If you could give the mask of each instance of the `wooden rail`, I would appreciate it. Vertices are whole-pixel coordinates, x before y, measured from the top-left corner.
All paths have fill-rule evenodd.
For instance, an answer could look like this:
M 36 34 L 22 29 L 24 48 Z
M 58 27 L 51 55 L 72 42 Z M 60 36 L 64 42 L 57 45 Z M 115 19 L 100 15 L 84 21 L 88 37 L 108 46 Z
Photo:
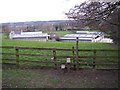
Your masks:
M 7 55 L 11 55 L 9 56 L 13 55 L 16 57 L 12 59 L 10 58 L 2 58 L 3 62 L 5 60 L 16 60 L 16 64 L 18 68 L 20 64 L 20 62 L 33 62 L 48 63 L 53 63 L 56 69 L 59 66 L 57 66 L 59 62 L 59 64 L 64 63 L 57 60 L 59 59 L 66 58 L 70 58 L 71 60 L 70 66 L 71 65 L 73 65 L 74 68 L 78 68 L 82 65 L 84 64 L 88 64 L 92 65 L 92 68 L 95 69 L 96 65 L 100 64 L 99 65 L 101 64 L 101 63 L 99 64 L 100 63 L 96 63 L 97 60 L 95 59 L 102 58 L 107 58 L 116 59 L 120 58 L 120 56 L 116 55 L 116 56 L 107 55 L 109 56 L 101 55 L 97 55 L 97 52 L 116 52 L 120 51 L 120 50 L 115 50 L 111 49 L 113 50 L 97 49 L 80 49 L 76 48 L 76 49 L 73 47 L 70 49 L 53 48 L 42 48 L 26 47 L 22 47 L 6 46 L 0 46 L 0 48 L 4 49 L 2 50 L 7 49 L 11 49 L 15 50 L 13 54 L 13 52 L 4 52 L 4 51 L 0 53 L 4 56 Z M 43 51 L 45 50 L 52 51 L 52 54 L 50 55 L 39 54 L 33 53 L 35 54 L 31 53 L 33 54 L 29 53 L 21 53 L 19 52 L 24 50 L 30 50 L 35 51 L 33 50 Z M 48 61 L 42 60 L 22 60 L 21 61 L 20 56 L 26 56 L 39 57 L 43 57 L 45 59 L 46 57 L 50 57 L 52 58 Z M 68 51 L 73 53 L 70 55 L 59 55 L 58 56 L 57 51 Z M 79 55 L 79 52 L 92 52 L 93 54 L 89 56 L 85 56 L 85 55 L 83 56 Z M 85 63 L 87 62 L 83 63 L 84 60 L 81 59 L 84 59 L 87 58 L 89 62 L 90 57 L 92 59 L 91 62 L 92 63 Z M 110 65 L 112 63 L 103 63 L 102 62 L 103 66 L 104 64 L 108 65 L 106 64 Z M 113 63 L 115 65 L 118 63 Z

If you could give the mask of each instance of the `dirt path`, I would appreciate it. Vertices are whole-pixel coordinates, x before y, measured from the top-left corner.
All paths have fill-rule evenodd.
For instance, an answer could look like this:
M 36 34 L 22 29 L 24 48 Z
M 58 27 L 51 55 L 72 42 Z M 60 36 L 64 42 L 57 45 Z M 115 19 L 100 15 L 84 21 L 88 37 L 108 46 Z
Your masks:
M 45 88 L 117 88 L 118 86 L 118 71 L 116 70 L 107 71 L 107 70 L 76 70 L 78 71 L 71 70 L 68 72 L 64 72 L 63 70 L 59 69 L 56 70 L 54 69 L 45 68 L 41 69 L 10 69 L 7 68 L 3 69 L 3 78 L 2 85 L 4 89 L 5 87 L 12 88 Z

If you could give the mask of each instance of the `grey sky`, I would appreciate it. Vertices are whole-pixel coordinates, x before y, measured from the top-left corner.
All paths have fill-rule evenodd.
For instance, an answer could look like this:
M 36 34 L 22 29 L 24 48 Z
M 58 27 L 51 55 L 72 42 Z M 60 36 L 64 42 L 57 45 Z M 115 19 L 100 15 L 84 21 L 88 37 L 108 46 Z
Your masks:
M 0 23 L 7 22 L 11 22 L 28 21 L 34 21 L 39 20 L 43 21 L 52 20 L 63 20 L 67 19 L 67 18 L 64 13 L 70 11 L 68 10 L 78 4 L 79 5 L 80 3 L 86 1 L 84 0 L 0 0 Z

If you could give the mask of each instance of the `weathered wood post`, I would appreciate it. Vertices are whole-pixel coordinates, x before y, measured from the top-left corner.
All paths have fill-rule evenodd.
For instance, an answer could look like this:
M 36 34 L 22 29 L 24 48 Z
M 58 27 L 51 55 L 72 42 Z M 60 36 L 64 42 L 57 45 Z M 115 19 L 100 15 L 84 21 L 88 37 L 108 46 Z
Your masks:
M 72 57 L 73 61 L 73 68 L 75 69 L 76 68 L 75 59 L 75 54 L 74 50 L 75 50 L 73 45 L 72 49 L 73 59 Z
M 56 49 L 54 49 L 53 52 L 53 57 L 55 68 L 56 69 L 57 69 L 56 58 Z
M 78 37 L 76 37 L 76 57 L 77 67 L 75 68 L 79 69 L 79 63 L 78 58 L 79 60 L 78 55 Z
M 16 65 L 19 69 L 19 49 L 17 48 L 15 48 L 16 54 Z
M 67 62 L 67 66 L 68 72 L 70 69 L 70 65 L 71 67 L 70 62 L 71 64 L 71 59 L 69 58 L 67 58 L 66 64 Z
M 95 65 L 96 55 L 96 50 L 94 50 L 93 53 L 94 53 L 93 62 L 93 69 L 95 69 Z

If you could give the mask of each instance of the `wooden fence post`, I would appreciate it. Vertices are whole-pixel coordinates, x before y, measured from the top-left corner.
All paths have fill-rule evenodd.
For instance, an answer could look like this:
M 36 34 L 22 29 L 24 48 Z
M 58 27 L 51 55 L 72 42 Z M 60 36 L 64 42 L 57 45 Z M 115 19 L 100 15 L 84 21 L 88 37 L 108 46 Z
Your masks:
M 72 49 L 73 59 L 72 57 L 73 61 L 73 68 L 75 69 L 76 68 L 75 59 L 75 54 L 74 50 L 75 50 L 73 45 Z
M 76 37 L 76 59 L 77 65 L 77 69 L 79 69 L 79 65 L 78 56 L 78 37 Z
M 56 58 L 56 49 L 54 49 L 53 52 L 53 57 L 55 68 L 56 69 L 57 69 Z
M 94 50 L 93 53 L 94 53 L 93 64 L 93 69 L 95 69 L 95 65 L 96 55 L 96 50 Z
M 15 48 L 16 52 L 16 66 L 19 67 L 19 49 L 17 48 Z

